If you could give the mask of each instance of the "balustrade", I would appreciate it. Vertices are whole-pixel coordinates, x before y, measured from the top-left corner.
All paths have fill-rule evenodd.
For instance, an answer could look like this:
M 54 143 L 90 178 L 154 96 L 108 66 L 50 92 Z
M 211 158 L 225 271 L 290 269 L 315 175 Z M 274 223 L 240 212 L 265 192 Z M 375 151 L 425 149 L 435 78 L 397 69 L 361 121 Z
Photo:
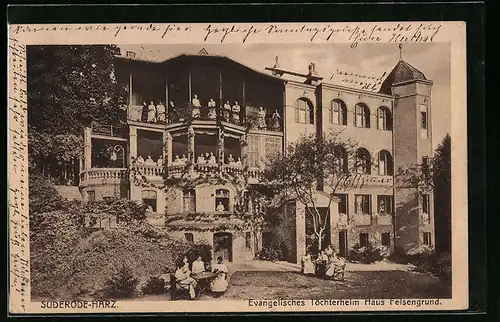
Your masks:
M 128 169 L 124 168 L 91 168 L 80 173 L 80 185 L 83 186 L 91 184 L 106 184 L 119 183 L 123 181 L 128 179 Z

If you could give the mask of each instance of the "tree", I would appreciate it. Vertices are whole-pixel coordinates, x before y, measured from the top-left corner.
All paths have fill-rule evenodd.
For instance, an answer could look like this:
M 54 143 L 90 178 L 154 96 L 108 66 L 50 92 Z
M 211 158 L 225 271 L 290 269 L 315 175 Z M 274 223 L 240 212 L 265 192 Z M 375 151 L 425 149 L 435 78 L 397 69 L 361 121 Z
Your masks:
M 320 209 L 318 202 L 318 193 L 322 194 L 328 199 L 327 206 L 328 210 L 335 199 L 335 194 L 339 188 L 348 188 L 348 180 L 354 172 L 359 172 L 364 167 L 370 167 L 370 162 L 362 164 L 361 158 L 357 158 L 357 145 L 354 141 L 342 139 L 338 133 L 327 135 L 310 135 L 301 137 L 298 141 L 290 144 L 287 148 L 287 153 L 282 156 L 271 158 L 272 162 L 267 163 L 262 175 L 263 179 L 263 184 L 273 187 L 275 201 L 278 202 L 277 207 L 281 206 L 287 201 L 293 198 L 306 206 L 306 220 L 311 220 L 315 236 L 318 240 L 318 250 L 322 249 L 322 243 L 327 227 L 329 215 L 329 211 L 325 212 Z
M 396 176 L 398 184 L 418 188 L 420 193 L 434 193 L 434 212 L 436 252 L 446 252 L 451 253 L 451 137 L 447 134 L 435 151 L 434 155 L 431 160 L 403 168 L 398 169 Z
M 56 165 L 60 165 L 73 161 L 82 155 L 83 142 L 82 137 L 84 128 L 90 126 L 93 121 L 111 125 L 124 124 L 126 120 L 127 91 L 125 85 L 118 83 L 114 74 L 114 59 L 119 50 L 115 45 L 101 45 L 57 46 L 48 45 L 44 46 L 29 46 L 27 51 L 28 71 L 28 101 L 30 108 L 28 112 L 29 136 L 29 155 L 32 166 L 45 161 Z

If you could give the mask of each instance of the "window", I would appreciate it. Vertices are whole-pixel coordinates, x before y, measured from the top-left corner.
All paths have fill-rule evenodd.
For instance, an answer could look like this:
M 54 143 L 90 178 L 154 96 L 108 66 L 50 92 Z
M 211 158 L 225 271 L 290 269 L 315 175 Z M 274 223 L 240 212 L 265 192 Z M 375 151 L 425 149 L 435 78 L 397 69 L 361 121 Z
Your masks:
M 265 152 L 267 161 L 269 161 L 273 158 L 277 156 L 277 154 L 281 154 L 281 138 L 267 137 L 265 139 Z
M 379 175 L 393 175 L 393 160 L 391 155 L 388 151 L 384 150 L 383 150 L 379 152 Z
M 362 148 L 357 149 L 355 166 L 356 170 L 356 173 L 361 174 L 371 174 L 371 158 L 369 153 L 366 149 Z
M 295 226 L 296 222 L 296 201 L 294 200 L 290 200 L 292 201 L 288 201 L 285 205 L 285 218 L 284 223 L 283 221 L 284 226 Z
M 94 202 L 95 200 L 95 191 L 91 190 L 87 191 L 87 201 L 90 202 Z
M 296 103 L 295 118 L 296 123 L 309 124 L 314 124 L 314 112 L 313 105 L 308 99 L 304 98 L 299 98 Z
M 357 127 L 366 128 L 370 128 L 370 111 L 368 107 L 364 104 L 360 103 L 361 104 L 356 104 L 355 109 L 355 126 Z
M 225 189 L 218 189 L 216 190 L 215 203 L 215 209 L 217 212 L 228 211 L 229 211 L 229 191 Z
M 358 214 L 369 214 L 371 213 L 370 208 L 370 202 L 371 196 L 369 195 L 355 195 L 355 213 Z
M 142 194 L 142 199 L 144 203 L 148 206 L 148 210 L 152 212 L 156 212 L 157 210 L 157 195 L 156 191 L 152 190 L 143 190 L 141 194 Z
M 428 106 L 423 104 L 420 106 L 421 122 L 421 137 L 424 138 L 428 138 Z
M 329 112 L 329 120 L 330 124 L 334 124 L 347 125 L 347 111 L 346 106 L 343 101 L 339 100 L 333 100 L 330 107 Z
M 423 232 L 423 241 L 424 245 L 425 245 L 429 247 L 433 246 L 432 245 L 431 237 L 431 233 L 429 232 Z
M 429 194 L 422 194 L 421 199 L 421 203 L 423 218 L 424 218 L 426 222 L 430 223 L 430 203 Z
M 392 196 L 386 195 L 381 195 L 377 196 L 377 205 L 378 213 L 381 214 L 392 214 Z
M 256 135 L 249 135 L 248 138 L 248 155 L 247 153 L 248 166 L 256 168 L 256 167 L 260 167 L 260 137 Z
M 381 236 L 381 242 L 382 246 L 390 247 L 390 233 L 382 233 Z
M 387 107 L 383 106 L 377 109 L 377 125 L 378 129 L 383 130 L 392 130 L 392 116 L 390 111 Z
M 184 236 L 186 241 L 190 242 L 194 242 L 194 238 L 193 233 L 185 233 Z
M 186 189 L 184 190 L 183 191 L 183 211 L 186 213 L 191 213 L 196 211 L 196 203 L 195 190 L 193 189 Z
M 245 244 L 247 249 L 251 249 L 251 245 L 252 241 L 251 234 L 250 232 L 246 232 L 245 235 Z
M 347 214 L 348 212 L 348 207 L 347 209 L 348 202 L 348 198 L 347 194 L 336 194 L 335 196 L 339 198 L 338 208 L 339 214 Z
M 334 162 L 336 163 L 335 166 L 335 172 L 338 173 L 347 173 L 348 171 L 347 153 L 345 149 L 341 146 L 337 146 L 335 150 L 335 157 Z
M 359 236 L 359 243 L 361 247 L 367 247 L 369 243 L 369 237 L 367 233 L 360 233 Z
M 422 157 L 422 166 L 421 164 L 423 174 L 426 176 L 428 176 L 429 172 L 429 158 L 427 156 L 423 156 L 425 157 Z

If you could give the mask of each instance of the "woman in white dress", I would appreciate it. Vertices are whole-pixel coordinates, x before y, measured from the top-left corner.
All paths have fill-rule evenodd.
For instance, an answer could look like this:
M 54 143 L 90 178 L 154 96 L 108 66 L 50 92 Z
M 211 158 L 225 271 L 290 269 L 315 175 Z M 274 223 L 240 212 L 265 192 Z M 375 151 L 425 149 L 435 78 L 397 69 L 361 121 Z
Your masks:
M 340 256 L 339 258 L 335 252 L 334 252 L 332 258 L 331 256 L 330 261 L 328 264 L 327 271 L 326 269 L 325 275 L 330 278 L 333 277 L 335 270 L 336 267 L 340 267 L 344 265 L 344 261 Z
M 205 268 L 204 262 L 202 261 L 202 257 L 200 256 L 198 256 L 197 260 L 195 260 L 192 264 L 192 274 L 198 274 L 204 272 Z
M 315 269 L 314 264 L 311 258 L 310 254 L 306 253 L 303 257 L 302 262 L 303 260 L 303 274 L 315 274 Z
M 189 269 L 189 265 L 187 261 L 187 259 L 185 259 L 182 263 L 178 263 L 177 265 L 177 269 L 175 273 L 175 277 L 178 283 L 183 287 L 184 287 L 189 290 L 190 298 L 193 299 L 196 297 L 195 287 L 196 289 L 197 284 L 196 280 L 190 276 L 191 272 Z
M 156 122 L 156 107 L 153 102 L 154 101 L 151 101 L 149 106 L 148 107 L 148 115 L 147 122 Z
M 228 270 L 227 266 L 223 263 L 223 259 L 220 255 L 217 259 L 217 264 L 212 268 L 212 272 L 217 273 L 217 277 L 211 282 L 211 289 L 213 293 L 214 297 L 219 297 L 227 290 L 228 286 Z

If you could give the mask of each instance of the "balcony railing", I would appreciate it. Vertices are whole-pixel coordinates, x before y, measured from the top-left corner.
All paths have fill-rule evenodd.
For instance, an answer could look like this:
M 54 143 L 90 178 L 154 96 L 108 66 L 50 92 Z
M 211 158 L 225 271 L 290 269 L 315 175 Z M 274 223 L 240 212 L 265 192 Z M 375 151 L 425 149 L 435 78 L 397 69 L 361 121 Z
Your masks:
M 159 166 L 156 164 L 137 164 L 136 163 L 135 168 L 137 170 L 143 175 L 147 177 L 151 177 L 162 176 L 164 172 L 164 168 L 163 166 Z
M 92 184 L 119 184 L 128 179 L 129 171 L 125 168 L 91 168 L 80 173 L 80 186 L 86 186 Z
M 125 136 L 125 129 L 123 126 L 119 126 L 107 125 L 96 122 L 92 122 L 91 129 L 92 127 L 92 134 L 96 135 L 100 135 L 113 137 L 124 138 Z
M 384 213 L 385 214 L 379 213 L 377 217 L 377 224 L 380 225 L 392 225 L 392 214 L 388 214 Z
M 354 214 L 353 218 L 356 225 L 370 225 L 372 224 L 371 219 L 372 218 L 371 214 Z

